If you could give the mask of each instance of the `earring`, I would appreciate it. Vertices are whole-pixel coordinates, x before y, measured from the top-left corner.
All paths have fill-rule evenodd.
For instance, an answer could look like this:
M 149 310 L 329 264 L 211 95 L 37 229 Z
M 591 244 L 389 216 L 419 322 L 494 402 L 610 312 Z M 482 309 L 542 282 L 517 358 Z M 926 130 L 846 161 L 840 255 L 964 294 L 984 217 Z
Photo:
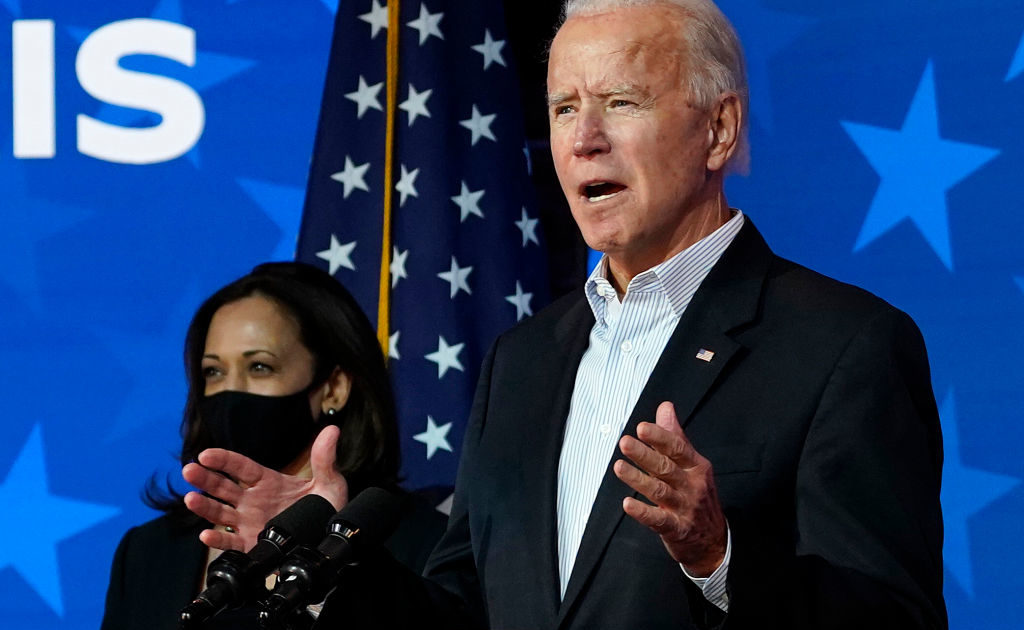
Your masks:
M 333 408 L 329 408 L 324 412 L 329 416 L 333 416 L 337 414 L 337 409 Z

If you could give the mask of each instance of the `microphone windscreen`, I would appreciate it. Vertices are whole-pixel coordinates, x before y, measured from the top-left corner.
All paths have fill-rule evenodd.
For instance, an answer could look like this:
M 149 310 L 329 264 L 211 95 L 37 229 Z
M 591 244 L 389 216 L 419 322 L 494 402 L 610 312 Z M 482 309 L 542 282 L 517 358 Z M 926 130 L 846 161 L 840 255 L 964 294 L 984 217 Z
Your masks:
M 267 522 L 266 528 L 272 527 L 286 533 L 292 537 L 297 544 L 311 545 L 316 543 L 322 538 L 325 525 L 335 513 L 334 508 L 329 501 L 319 495 L 309 494 L 300 499 Z
M 327 528 L 332 529 L 336 524 L 344 525 L 360 533 L 351 537 L 352 542 L 361 547 L 381 544 L 389 537 L 396 527 L 404 511 L 405 503 L 404 496 L 376 487 L 370 487 L 361 492 L 330 520 Z

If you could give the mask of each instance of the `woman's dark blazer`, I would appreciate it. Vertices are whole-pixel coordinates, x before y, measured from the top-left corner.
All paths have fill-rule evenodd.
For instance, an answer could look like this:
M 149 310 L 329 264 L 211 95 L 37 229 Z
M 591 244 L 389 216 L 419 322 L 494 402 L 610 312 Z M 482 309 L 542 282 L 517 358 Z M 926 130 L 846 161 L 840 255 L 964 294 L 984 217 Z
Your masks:
M 170 516 L 164 515 L 127 531 L 114 555 L 101 630 L 178 630 L 178 612 L 198 594 L 208 548 L 199 541 L 198 534 L 211 525 L 197 520 L 187 525 L 176 524 Z M 412 496 L 405 516 L 385 545 L 394 558 L 417 573 L 421 571 L 431 550 L 445 528 L 446 517 L 418 497 Z M 219 627 L 256 627 L 254 609 L 239 613 L 224 613 Z

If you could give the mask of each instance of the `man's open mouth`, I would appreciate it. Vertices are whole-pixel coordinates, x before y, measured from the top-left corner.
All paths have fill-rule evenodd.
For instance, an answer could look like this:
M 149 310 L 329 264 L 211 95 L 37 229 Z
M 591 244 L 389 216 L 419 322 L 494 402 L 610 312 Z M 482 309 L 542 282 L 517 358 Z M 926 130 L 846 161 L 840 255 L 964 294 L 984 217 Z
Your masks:
M 587 184 L 582 187 L 582 194 L 591 202 L 598 202 L 610 198 L 623 190 L 627 187 L 618 183 L 600 181 Z

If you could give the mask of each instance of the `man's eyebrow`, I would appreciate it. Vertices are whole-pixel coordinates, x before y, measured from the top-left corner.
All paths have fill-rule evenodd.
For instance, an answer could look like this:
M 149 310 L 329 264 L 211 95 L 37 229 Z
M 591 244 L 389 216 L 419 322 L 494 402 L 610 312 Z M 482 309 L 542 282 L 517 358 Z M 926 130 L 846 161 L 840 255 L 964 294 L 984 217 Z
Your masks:
M 648 92 L 639 85 L 634 83 L 624 83 L 601 89 L 593 93 L 597 98 L 604 99 L 614 96 L 628 95 L 637 96 L 645 96 Z M 548 107 L 555 107 L 573 98 L 575 96 L 568 92 L 556 92 L 547 95 L 546 99 Z
M 594 94 L 600 98 L 607 98 L 612 96 L 629 95 L 644 95 L 648 92 L 637 84 L 629 83 L 611 86 L 596 92 Z
M 550 93 L 546 96 L 546 100 L 548 107 L 553 107 L 563 103 L 573 97 L 567 92 L 556 92 L 554 93 Z

